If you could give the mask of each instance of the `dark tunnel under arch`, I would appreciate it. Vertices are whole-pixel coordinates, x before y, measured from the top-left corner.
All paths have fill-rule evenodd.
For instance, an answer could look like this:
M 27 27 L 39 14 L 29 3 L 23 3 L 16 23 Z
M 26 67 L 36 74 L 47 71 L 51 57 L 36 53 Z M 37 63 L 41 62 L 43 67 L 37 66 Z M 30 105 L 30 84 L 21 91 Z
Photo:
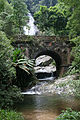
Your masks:
M 42 55 L 47 55 L 51 57 L 55 60 L 56 64 L 56 77 L 58 77 L 60 73 L 62 62 L 62 60 L 59 54 L 54 51 L 45 50 L 45 51 L 38 52 L 35 56 L 34 59 L 35 59 Z

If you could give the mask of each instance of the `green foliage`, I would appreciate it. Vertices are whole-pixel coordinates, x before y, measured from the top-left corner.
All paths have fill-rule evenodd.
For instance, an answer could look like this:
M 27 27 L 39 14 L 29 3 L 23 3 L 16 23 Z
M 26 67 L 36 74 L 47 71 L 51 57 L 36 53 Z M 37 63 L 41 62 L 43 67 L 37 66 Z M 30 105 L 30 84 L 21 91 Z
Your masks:
M 12 0 L 11 1 L 10 5 L 7 1 L 8 0 L 2 0 L 4 1 L 0 0 L 0 4 L 3 6 L 0 8 L 0 30 L 6 33 L 7 36 L 10 37 L 16 34 L 20 34 L 23 33 L 23 26 L 26 25 L 28 19 L 27 15 L 28 11 L 27 9 L 27 5 L 26 5 L 24 0 L 14 0 L 16 1 Z
M 23 90 L 28 87 L 28 88 L 34 83 L 35 83 L 36 78 L 34 76 L 34 69 L 33 71 L 34 61 L 32 60 L 30 60 L 26 58 L 24 59 L 25 58 L 21 59 L 20 59 L 15 62 L 14 65 L 16 68 L 16 72 L 17 78 L 16 85 L 22 89 Z
M 10 58 L 11 54 L 12 56 L 13 48 L 10 44 L 10 40 L 6 37 L 5 33 L 4 33 L 0 31 L 0 85 L 1 87 L 3 83 L 4 84 L 7 86 L 11 84 L 12 82 L 13 76 L 15 79 L 15 70 L 12 66 L 11 57 Z
M 26 0 L 26 4 L 28 5 L 28 10 L 29 8 L 30 12 L 34 14 L 36 12 L 40 9 L 40 5 L 47 6 L 47 7 L 54 6 L 57 2 L 57 0 Z
M 53 66 L 56 66 L 56 63 L 54 59 L 51 63 Z
M 25 0 L 14 0 L 16 1 L 12 0 L 11 1 L 13 8 L 13 17 L 15 28 L 14 27 L 14 32 L 15 32 L 19 31 L 17 32 L 21 34 L 22 32 L 23 34 L 23 26 L 26 25 L 28 19 L 27 14 L 28 14 L 27 5 L 25 4 Z
M 26 74 L 30 74 L 33 70 L 34 62 L 33 60 L 29 60 L 28 58 L 24 56 L 25 51 L 26 50 L 21 48 L 20 50 L 20 48 L 16 48 L 13 52 L 12 58 L 13 60 L 13 65 L 16 67 L 18 67 L 26 72 L 28 73 Z
M 36 19 L 36 24 L 38 24 L 38 28 L 42 31 L 46 31 L 44 30 L 47 29 L 49 24 L 48 17 L 49 19 L 49 14 L 47 6 L 41 6 L 40 9 L 40 11 L 36 12 L 34 15 L 35 21 Z
M 71 43 L 72 41 L 75 45 L 76 46 L 72 48 L 72 55 L 74 58 L 73 62 L 72 60 L 72 65 L 69 70 L 68 73 L 69 74 L 79 73 L 80 75 L 80 19 L 79 21 L 80 13 L 80 1 L 78 0 L 79 1 L 74 0 L 72 3 L 72 0 L 58 0 L 63 3 L 65 3 L 63 4 L 67 7 L 69 7 L 68 11 L 68 13 L 70 9 L 71 14 L 68 18 L 67 26 L 66 26 L 69 30 L 69 35 L 71 40 L 72 38 Z
M 31 85 L 34 80 L 34 70 L 33 69 L 34 65 L 34 61 L 33 60 L 29 60 L 26 56 L 25 58 L 24 55 L 25 50 L 23 49 L 17 48 L 19 49 L 14 50 L 12 57 L 13 57 L 13 64 L 16 69 L 16 74 L 17 78 L 16 82 L 14 81 L 15 84 L 22 89 L 26 88 L 30 83 L 31 83 Z
M 72 53 L 71 53 L 74 58 L 74 60 L 72 62 L 72 66 L 70 66 L 68 71 L 67 74 L 73 74 L 77 73 L 80 74 L 80 36 L 76 37 L 70 41 L 74 44 L 74 47 L 72 49 Z
M 80 36 L 77 37 L 71 40 L 73 43 L 74 41 L 75 47 L 74 46 L 72 50 L 72 54 L 74 57 L 74 61 L 72 63 L 73 69 L 75 69 L 75 73 L 80 73 Z
M 11 36 L 13 27 L 12 25 L 13 25 L 12 15 L 13 11 L 13 9 L 9 3 L 8 4 L 7 0 L 2 0 L 4 1 L 0 0 L 2 1 L 0 1 L 2 5 L 3 3 L 3 9 L 0 8 L 0 12 L 1 10 L 0 15 L 0 30 L 5 32 L 7 36 Z
M 26 74 L 28 74 L 32 73 L 33 69 L 34 63 L 33 61 L 26 58 L 27 59 L 18 59 L 14 64 L 15 67 L 18 67 L 26 72 L 28 73 Z
M 73 95 L 74 93 L 75 97 L 79 98 L 80 96 L 80 78 L 77 79 L 79 80 L 75 80 L 71 82 L 73 83 L 70 85 L 73 89 L 74 87 Z
M 14 104 L 15 103 L 19 102 L 23 100 L 23 96 L 21 95 L 21 91 L 18 87 L 13 85 L 14 86 L 11 86 L 6 89 L 0 89 L 0 108 L 12 108 Z
M 44 6 L 51 7 L 49 6 L 54 6 L 57 2 L 57 0 L 40 0 L 39 4 Z
M 64 112 L 60 114 L 56 120 L 80 120 L 80 112 L 74 111 L 70 108 L 65 111 L 62 111 Z
M 46 29 L 48 31 L 49 30 L 50 31 L 51 29 L 52 33 L 54 33 L 56 35 L 64 35 L 68 34 L 68 30 L 66 28 L 67 23 L 68 19 L 68 16 L 66 12 L 67 12 L 68 7 L 65 7 L 64 4 L 58 3 L 60 4 L 58 4 L 53 7 L 47 8 L 47 6 L 40 6 L 40 10 L 34 14 L 34 19 L 35 17 L 36 22 L 35 22 L 40 30 L 43 32 L 44 31 L 45 33 Z
M 14 111 L 2 110 L 0 110 L 0 120 L 24 120 L 24 119 L 21 114 Z
M 67 5 L 70 9 L 72 14 L 71 15 L 68 20 L 67 26 L 70 30 L 70 34 L 69 34 L 71 38 L 75 37 L 80 35 L 80 21 L 79 20 L 80 14 L 79 10 L 80 12 L 80 1 L 78 0 L 79 1 L 74 0 L 72 3 L 72 0 L 59 0 L 59 1 L 64 3 L 66 7 Z
M 13 48 L 10 43 L 10 40 L 6 37 L 5 33 L 4 33 L 0 31 L 0 108 L 8 107 L 13 105 L 14 101 L 17 101 L 18 98 L 20 101 L 20 97 L 22 99 L 21 97 L 20 90 L 18 90 L 18 88 L 14 86 L 12 86 L 13 80 L 15 80 L 15 72 L 16 74 L 14 67 L 13 69 L 12 64 L 11 57 L 13 52 Z M 13 87 L 10 87 L 11 86 Z
M 18 60 L 23 58 L 24 57 L 24 53 L 22 53 L 26 50 L 21 50 L 20 48 L 16 48 L 13 52 L 12 58 L 14 63 L 15 62 Z

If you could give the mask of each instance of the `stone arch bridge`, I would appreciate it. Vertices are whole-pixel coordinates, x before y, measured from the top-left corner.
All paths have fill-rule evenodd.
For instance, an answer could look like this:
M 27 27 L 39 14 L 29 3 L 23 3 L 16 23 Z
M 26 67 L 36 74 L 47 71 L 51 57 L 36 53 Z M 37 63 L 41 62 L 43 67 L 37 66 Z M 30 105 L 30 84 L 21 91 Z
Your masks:
M 28 57 L 32 59 L 36 59 L 38 57 L 42 55 L 48 55 L 50 56 L 55 60 L 56 64 L 56 76 L 62 76 L 65 71 L 66 73 L 66 71 L 69 66 L 71 62 L 70 52 L 72 47 L 72 46 L 69 41 L 68 37 L 64 37 L 48 36 L 29 36 L 23 35 L 25 36 L 17 36 L 12 39 L 14 39 L 14 43 L 13 41 L 12 44 L 14 47 L 19 47 L 23 49 L 24 48 L 26 49 L 25 54 Z

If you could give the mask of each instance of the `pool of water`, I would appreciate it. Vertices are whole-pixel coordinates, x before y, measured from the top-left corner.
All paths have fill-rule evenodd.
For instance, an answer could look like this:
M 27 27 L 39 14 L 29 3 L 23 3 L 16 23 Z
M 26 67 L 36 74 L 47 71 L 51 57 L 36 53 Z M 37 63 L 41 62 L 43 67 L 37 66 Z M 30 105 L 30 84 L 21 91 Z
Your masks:
M 22 112 L 23 116 L 24 116 L 25 120 L 55 120 L 57 116 L 61 113 L 61 111 L 66 109 L 67 108 L 72 108 L 74 110 L 80 110 L 80 99 L 77 99 L 73 97 L 69 96 L 66 97 L 58 95 L 25 95 L 24 97 L 24 101 L 21 103 L 17 105 L 17 110 L 18 112 Z

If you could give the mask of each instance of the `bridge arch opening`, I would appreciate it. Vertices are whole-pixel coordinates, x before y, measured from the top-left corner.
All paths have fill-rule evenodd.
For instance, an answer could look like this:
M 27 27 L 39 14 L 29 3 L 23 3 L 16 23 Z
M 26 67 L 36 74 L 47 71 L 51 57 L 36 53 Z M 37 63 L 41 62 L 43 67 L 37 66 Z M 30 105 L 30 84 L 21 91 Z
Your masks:
M 55 63 L 56 69 L 57 70 L 53 72 L 55 73 L 53 73 L 55 77 L 58 77 L 60 74 L 61 68 L 62 60 L 59 54 L 54 51 L 45 50 L 45 51 L 38 52 L 35 56 L 35 62 L 37 58 L 44 55 L 49 56 L 54 60 L 56 64 Z

